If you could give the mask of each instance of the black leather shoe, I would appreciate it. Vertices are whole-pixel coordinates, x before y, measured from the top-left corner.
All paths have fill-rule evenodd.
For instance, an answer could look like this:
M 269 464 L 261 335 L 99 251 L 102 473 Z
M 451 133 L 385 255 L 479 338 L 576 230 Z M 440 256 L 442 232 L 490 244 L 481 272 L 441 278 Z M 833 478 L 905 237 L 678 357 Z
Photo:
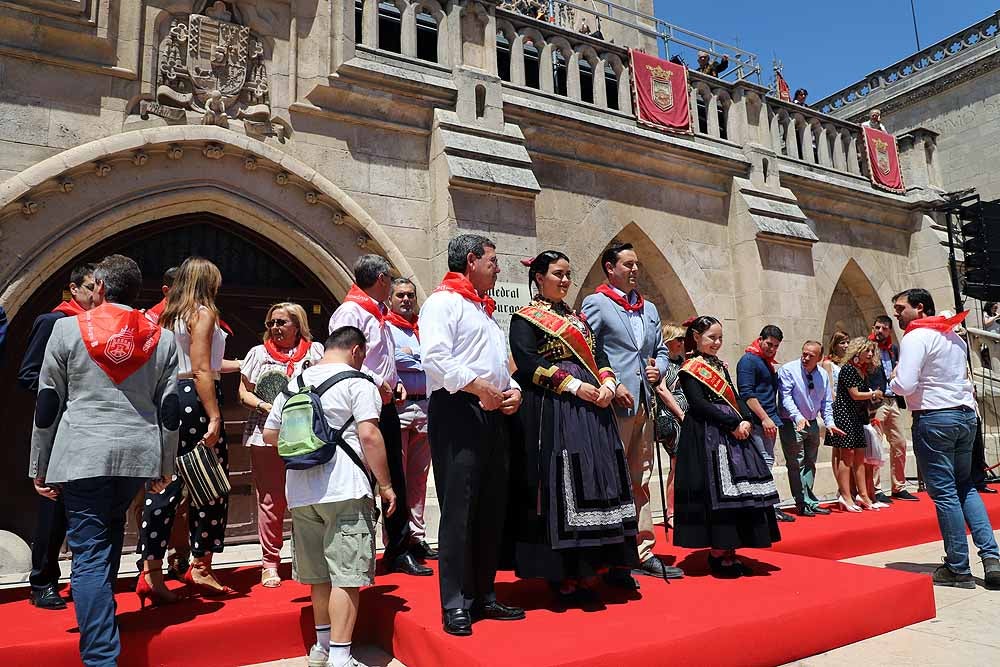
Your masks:
M 640 564 L 639 568 L 633 569 L 632 573 L 666 579 L 678 579 L 684 577 L 684 572 L 680 568 L 664 565 L 657 556 L 652 556 L 648 559 Z
M 875 495 L 874 501 L 892 505 L 893 501 L 886 493 L 880 492 Z
M 419 563 L 411 553 L 405 553 L 395 558 L 391 563 L 388 572 L 397 572 L 414 576 L 430 576 L 434 573 L 432 569 Z
M 919 499 L 905 489 L 898 492 L 892 492 L 892 498 L 896 500 L 913 501 L 918 501 Z
M 425 540 L 421 540 L 410 546 L 409 552 L 419 559 L 428 560 L 438 560 L 438 552 L 434 549 Z
M 477 621 L 487 619 L 493 620 L 508 621 L 521 620 L 526 617 L 524 609 L 505 605 L 496 601 L 492 601 L 478 605 L 474 605 L 471 611 L 472 619 Z
M 787 513 L 776 507 L 774 508 L 775 514 L 776 519 L 780 522 L 795 522 L 795 517 Z
M 472 634 L 472 620 L 467 610 L 460 608 L 454 608 L 452 609 L 444 609 L 442 614 L 444 631 L 449 634 L 459 636 L 468 636 Z
M 613 587 L 631 591 L 636 591 L 640 589 L 640 585 L 636 579 L 630 574 L 629 570 L 618 568 L 612 568 L 603 577 L 606 584 Z
M 49 585 L 44 587 L 31 589 L 29 600 L 32 605 L 42 609 L 61 610 L 66 608 L 66 603 L 64 599 L 60 597 L 54 585 Z
M 814 517 L 818 514 L 811 507 L 807 506 L 803 506 L 796 509 L 799 516 L 806 517 Z
M 982 487 L 977 487 L 977 491 L 982 494 L 983 493 L 994 494 L 998 493 L 998 490 L 986 485 L 980 486 Z
M 832 510 L 824 508 L 820 506 L 815 506 L 811 508 L 814 514 L 821 515 L 828 515 L 832 514 Z

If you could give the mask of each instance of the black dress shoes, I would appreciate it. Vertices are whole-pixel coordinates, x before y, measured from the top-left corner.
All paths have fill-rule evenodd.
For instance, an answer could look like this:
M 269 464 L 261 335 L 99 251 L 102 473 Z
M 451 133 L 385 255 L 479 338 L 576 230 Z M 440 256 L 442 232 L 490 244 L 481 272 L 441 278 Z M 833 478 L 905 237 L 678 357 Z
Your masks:
M 471 610 L 472 619 L 476 621 L 486 619 L 491 620 L 508 621 L 521 620 L 526 617 L 524 609 L 505 605 L 496 601 L 492 601 L 473 606 Z
M 443 609 L 443 628 L 446 633 L 458 636 L 468 636 L 472 634 L 472 620 L 467 610 L 461 608 Z
M 797 512 L 799 516 L 806 517 L 815 517 L 817 514 L 814 509 L 807 505 L 797 508 Z
M 636 591 L 640 589 L 640 585 L 636 579 L 631 575 L 629 570 L 620 568 L 612 568 L 603 577 L 605 583 L 609 586 L 631 591 Z
M 434 573 L 432 569 L 418 562 L 411 553 L 405 553 L 392 560 L 387 571 L 392 572 L 397 572 L 413 576 L 430 576 Z
M 652 556 L 648 559 L 640 564 L 639 568 L 633 569 L 633 573 L 665 579 L 678 579 L 684 577 L 684 572 L 680 568 L 664 565 L 657 556 Z
M 420 540 L 420 541 L 410 545 L 409 552 L 419 559 L 428 560 L 438 560 L 438 552 L 434 549 L 424 540 Z
M 892 498 L 895 500 L 914 501 L 918 501 L 919 499 L 905 489 L 898 492 L 892 492 Z
M 66 608 L 66 603 L 64 599 L 60 597 L 54 585 L 49 585 L 44 587 L 31 589 L 29 600 L 32 605 L 42 609 L 61 610 Z
M 777 507 L 775 507 L 774 510 L 777 521 L 782 522 L 795 522 L 795 517 L 791 515 L 786 513 Z
M 892 504 L 893 500 L 886 494 L 882 492 L 878 492 L 874 497 L 875 502 L 880 502 L 886 504 Z
M 983 493 L 994 494 L 999 492 L 997 490 L 987 485 L 984 485 L 976 488 L 979 493 Z
M 832 510 L 824 508 L 820 506 L 816 506 L 811 508 L 814 514 L 821 515 L 828 515 L 832 513 Z

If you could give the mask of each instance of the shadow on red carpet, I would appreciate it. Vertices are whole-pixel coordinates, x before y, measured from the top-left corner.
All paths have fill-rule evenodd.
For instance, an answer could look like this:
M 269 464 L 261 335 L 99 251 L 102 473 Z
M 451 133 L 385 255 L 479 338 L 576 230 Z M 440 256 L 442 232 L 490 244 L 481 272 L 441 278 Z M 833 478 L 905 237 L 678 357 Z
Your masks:
M 472 638 L 446 636 L 441 628 L 437 578 L 384 575 L 362 593 L 362 611 L 354 641 L 378 644 L 409 667 L 438 667 L 492 665 L 591 667 L 631 664 L 775 665 L 806 657 L 933 617 L 936 609 L 929 576 L 841 563 L 836 560 L 940 539 L 932 503 L 922 493 L 920 503 L 895 503 L 890 510 L 853 514 L 841 512 L 782 525 L 783 540 L 770 550 L 747 550 L 741 553 L 756 575 L 736 580 L 719 580 L 709 575 L 705 551 L 680 550 L 669 545 L 660 532 L 657 551 L 686 570 L 686 579 L 668 582 L 642 577 L 638 595 L 601 588 L 601 602 L 585 608 L 563 608 L 542 581 L 518 581 L 509 573 L 501 573 L 496 588 L 501 601 L 526 607 L 529 618 L 516 622 L 476 622 Z M 262 588 L 257 567 L 224 572 L 224 581 L 238 592 L 226 599 L 189 598 L 177 604 L 140 611 L 137 596 L 123 587 L 117 597 L 123 648 L 121 667 L 145 666 L 222 667 L 244 665 L 303 655 L 314 638 L 308 588 L 288 580 L 278 589 Z M 0 667 L 79 664 L 78 633 L 72 608 L 58 612 L 39 610 L 26 603 L 26 589 L 0 591 Z M 1000 497 L 984 496 L 994 523 L 1000 523 Z M 808 631 L 774 633 L 775 628 L 797 628 L 809 618 Z

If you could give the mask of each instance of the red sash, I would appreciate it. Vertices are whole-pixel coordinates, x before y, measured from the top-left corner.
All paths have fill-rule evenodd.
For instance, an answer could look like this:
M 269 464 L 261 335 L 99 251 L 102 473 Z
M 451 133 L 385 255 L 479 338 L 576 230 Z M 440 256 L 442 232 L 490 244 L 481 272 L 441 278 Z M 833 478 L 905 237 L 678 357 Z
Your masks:
M 756 339 L 745 349 L 745 353 L 749 353 L 759 357 L 767 363 L 772 373 L 776 373 L 776 364 L 773 357 L 766 356 L 760 346 L 760 339 Z
M 286 375 L 291 378 L 294 373 L 294 367 L 296 363 L 304 359 L 310 350 L 311 346 L 311 342 L 301 337 L 299 343 L 288 351 L 281 351 L 270 338 L 264 341 L 265 349 L 272 358 L 277 361 L 286 364 Z
M 915 329 L 924 328 L 928 328 L 933 329 L 943 334 L 954 330 L 954 327 L 962 324 L 969 314 L 968 310 L 951 317 L 937 316 L 930 316 L 914 320 L 907 326 L 904 335 Z
M 386 314 L 385 318 L 387 322 L 401 329 L 411 331 L 419 339 L 419 329 L 417 320 L 411 322 L 411 321 L 391 310 Z
M 148 320 L 154 324 L 157 324 L 166 307 L 167 298 L 164 298 L 158 303 L 145 311 L 145 315 Z
M 110 304 L 105 304 L 78 316 L 79 329 L 86 349 L 91 358 L 109 377 L 115 384 L 119 384 L 146 363 L 152 355 L 160 337 L 161 329 L 147 320 L 139 310 L 125 310 Z
M 630 303 L 626 296 L 619 294 L 614 288 L 607 284 L 601 284 L 596 288 L 595 293 L 603 294 L 628 312 L 642 312 L 644 305 L 644 298 L 636 291 L 637 299 L 635 304 Z
M 74 299 L 70 299 L 67 301 L 63 301 L 50 312 L 58 312 L 70 317 L 77 316 L 86 312 Z
M 472 302 L 483 306 L 487 314 L 491 317 L 496 308 L 496 302 L 488 295 L 480 296 L 477 292 L 468 278 L 463 274 L 449 271 L 444 277 L 441 283 L 434 291 L 449 291 L 454 292 L 460 295 L 464 298 Z
M 594 378 L 600 380 L 600 374 L 596 360 L 584 335 L 565 318 L 551 311 L 531 305 L 520 308 L 515 314 L 522 317 L 545 332 L 558 338 L 568 347 L 587 370 L 591 372 Z
M 385 327 L 385 316 L 382 312 L 377 301 L 368 295 L 355 284 L 353 284 L 345 297 L 345 301 L 353 302 L 360 306 L 367 312 L 377 319 L 380 327 Z
M 681 369 L 701 382 L 716 394 L 721 397 L 739 414 L 740 412 L 736 395 L 731 386 L 722 374 L 709 365 L 697 358 L 692 358 L 685 362 Z

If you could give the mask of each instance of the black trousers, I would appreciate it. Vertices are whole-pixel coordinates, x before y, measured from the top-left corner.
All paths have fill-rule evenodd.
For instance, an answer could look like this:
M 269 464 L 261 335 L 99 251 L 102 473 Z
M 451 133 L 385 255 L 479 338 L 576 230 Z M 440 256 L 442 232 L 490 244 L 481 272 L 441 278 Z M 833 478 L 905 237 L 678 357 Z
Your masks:
M 63 498 L 61 494 L 56 500 L 40 497 L 39 507 L 34 538 L 31 549 L 32 567 L 29 577 L 30 586 L 37 589 L 58 584 L 60 574 L 59 553 L 67 531 L 67 517 Z
M 984 427 L 981 418 L 977 423 L 977 432 L 973 443 L 972 456 L 972 466 L 971 479 L 974 486 L 978 488 L 986 484 L 988 464 L 985 455 Z
M 506 511 L 510 454 L 507 417 L 498 411 L 488 412 L 480 408 L 476 397 L 465 392 L 450 394 L 444 389 L 432 392 L 428 409 L 428 431 L 437 495 L 441 511 L 439 534 L 439 582 L 442 608 L 471 608 L 474 602 L 495 601 L 494 580 L 498 565 Z
M 403 463 L 401 430 L 398 412 L 394 402 L 383 405 L 380 417 L 379 428 L 384 441 L 391 483 L 396 496 L 396 509 L 392 517 L 384 517 L 387 506 L 383 506 L 383 519 L 388 539 L 385 546 L 384 557 L 388 562 L 409 550 L 411 534 L 409 523 L 409 510 L 406 500 L 407 496 L 405 470 Z

